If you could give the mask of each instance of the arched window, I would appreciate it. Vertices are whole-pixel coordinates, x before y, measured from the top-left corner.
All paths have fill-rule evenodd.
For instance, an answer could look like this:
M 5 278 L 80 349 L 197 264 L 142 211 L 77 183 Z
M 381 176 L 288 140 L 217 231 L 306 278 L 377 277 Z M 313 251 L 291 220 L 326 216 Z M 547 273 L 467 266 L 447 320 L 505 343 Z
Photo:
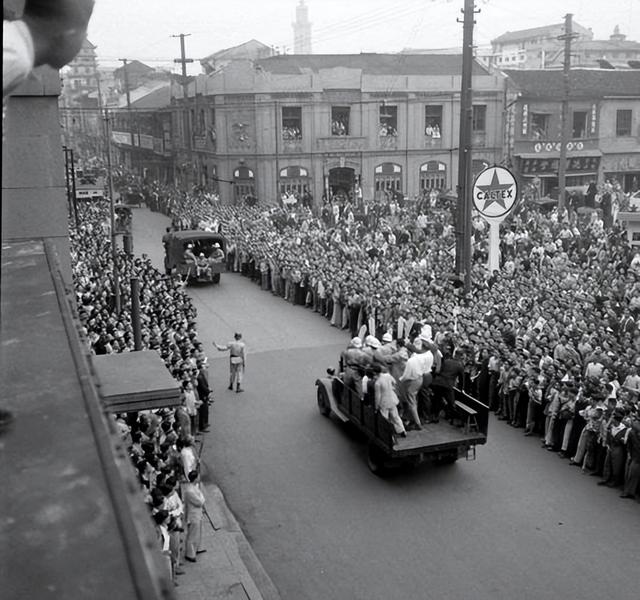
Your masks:
M 298 198 L 302 198 L 305 192 L 310 192 L 310 187 L 311 183 L 308 170 L 306 168 L 298 166 L 289 166 L 280 170 L 279 177 L 279 190 L 281 195 L 297 194 Z
M 382 200 L 390 198 L 394 192 L 402 192 L 402 167 L 394 163 L 383 163 L 375 167 L 374 174 L 374 196 L 376 200 Z
M 420 189 L 421 193 L 426 193 L 433 189 L 438 190 L 442 190 L 446 189 L 447 183 L 447 171 L 446 164 L 442 162 L 433 160 L 421 165 L 420 170 Z
M 248 196 L 255 197 L 255 179 L 254 172 L 250 169 L 244 166 L 242 166 L 235 169 L 233 173 L 234 189 L 234 197 L 236 201 L 241 201 Z

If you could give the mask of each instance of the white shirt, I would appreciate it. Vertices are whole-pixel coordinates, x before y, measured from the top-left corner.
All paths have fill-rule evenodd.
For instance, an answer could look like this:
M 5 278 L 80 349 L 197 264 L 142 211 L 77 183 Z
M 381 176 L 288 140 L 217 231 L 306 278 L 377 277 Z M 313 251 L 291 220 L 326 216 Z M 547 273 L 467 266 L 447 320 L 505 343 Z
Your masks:
M 434 359 L 432 354 L 429 350 L 428 352 L 417 354 L 419 353 L 414 354 L 408 359 L 403 373 L 400 379 L 402 381 L 419 379 L 425 374 L 430 373 L 433 365 Z
M 35 53 L 32 36 L 26 24 L 22 20 L 9 21 L 3 20 L 3 98 L 7 96 L 10 92 L 26 79 L 34 67 Z

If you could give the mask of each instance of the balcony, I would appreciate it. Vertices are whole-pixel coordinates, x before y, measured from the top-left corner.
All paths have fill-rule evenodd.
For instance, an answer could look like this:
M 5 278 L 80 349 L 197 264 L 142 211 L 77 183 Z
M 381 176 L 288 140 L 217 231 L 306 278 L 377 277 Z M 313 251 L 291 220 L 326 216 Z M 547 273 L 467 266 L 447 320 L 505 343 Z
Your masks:
M 435 137 L 431 135 L 424 135 L 424 149 L 438 149 L 442 147 L 442 137 Z
M 377 148 L 380 150 L 389 150 L 389 151 L 398 149 L 398 139 L 397 135 L 389 135 L 385 136 L 378 136 L 377 141 Z
M 367 149 L 367 141 L 365 137 L 341 136 L 333 136 L 329 137 L 321 137 L 316 139 L 316 146 L 318 151 L 325 152 L 355 152 L 362 151 Z
M 282 141 L 282 147 L 281 151 L 284 153 L 299 153 L 303 152 L 303 142 L 301 138 L 297 139 L 287 139 Z

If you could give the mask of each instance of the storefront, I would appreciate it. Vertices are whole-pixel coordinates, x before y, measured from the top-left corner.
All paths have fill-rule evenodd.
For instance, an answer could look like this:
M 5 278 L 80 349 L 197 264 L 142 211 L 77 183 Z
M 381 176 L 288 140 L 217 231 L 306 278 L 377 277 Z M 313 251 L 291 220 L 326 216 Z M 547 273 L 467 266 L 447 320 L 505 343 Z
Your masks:
M 558 185 L 558 174 L 561 148 L 559 142 L 517 142 L 515 155 L 518 174 L 525 184 L 536 180 L 540 181 L 539 193 L 542 197 L 555 195 Z M 597 181 L 602 153 L 595 146 L 595 139 L 576 142 L 568 142 L 567 147 L 567 155 L 565 167 L 566 179 L 565 186 L 586 186 L 592 181 Z
M 640 190 L 640 152 L 635 153 L 611 154 L 603 156 L 602 161 L 602 168 L 605 180 L 616 181 L 621 185 L 625 193 Z

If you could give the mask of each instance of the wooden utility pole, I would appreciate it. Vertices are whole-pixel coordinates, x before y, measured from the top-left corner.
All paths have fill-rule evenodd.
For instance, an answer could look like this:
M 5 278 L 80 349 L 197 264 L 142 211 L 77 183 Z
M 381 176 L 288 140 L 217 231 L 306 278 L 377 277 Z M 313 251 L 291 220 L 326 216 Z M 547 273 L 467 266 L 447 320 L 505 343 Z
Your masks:
M 473 35 L 474 17 L 475 12 L 474 0 L 464 0 L 463 38 L 462 69 L 460 107 L 460 121 L 458 175 L 457 196 L 458 200 L 456 218 L 456 252 L 455 261 L 456 275 L 463 274 L 465 294 L 471 291 L 471 197 L 472 175 L 472 141 L 471 137 L 473 113 L 472 100 Z
M 130 92 L 130 87 L 127 68 L 128 62 L 127 58 L 117 59 L 123 63 L 123 69 L 125 90 L 127 109 L 131 150 L 130 156 L 131 162 L 131 166 L 133 167 L 134 159 L 133 161 L 134 153 L 133 149 L 135 145 L 134 130 L 134 126 L 132 114 Z
M 194 59 L 186 58 L 185 43 L 184 38 L 190 36 L 190 34 L 181 34 L 171 36 L 175 38 L 179 37 L 180 41 L 181 57 L 178 59 L 174 59 L 174 63 L 181 63 L 181 81 L 183 92 L 184 122 L 184 138 L 188 157 L 189 169 L 192 169 L 192 157 L 191 136 L 189 118 L 189 112 L 187 99 L 188 97 L 188 85 L 186 65 L 193 62 Z
M 559 162 L 558 169 L 558 210 L 565 207 L 566 179 L 567 146 L 570 136 L 569 113 L 570 78 L 571 56 L 571 46 L 572 40 L 579 36 L 572 32 L 572 13 L 565 14 L 565 33 L 557 38 L 564 41 L 563 84 L 563 96 L 561 108 L 561 141 Z
M 111 149 L 111 136 L 109 112 L 106 108 L 104 112 L 105 133 L 107 152 L 107 169 L 108 185 L 110 208 L 110 226 L 111 248 L 111 254 L 113 265 L 113 275 L 114 295 L 115 311 L 118 316 L 121 311 L 121 302 L 119 273 L 117 261 L 117 238 L 115 230 L 115 204 L 112 172 Z

